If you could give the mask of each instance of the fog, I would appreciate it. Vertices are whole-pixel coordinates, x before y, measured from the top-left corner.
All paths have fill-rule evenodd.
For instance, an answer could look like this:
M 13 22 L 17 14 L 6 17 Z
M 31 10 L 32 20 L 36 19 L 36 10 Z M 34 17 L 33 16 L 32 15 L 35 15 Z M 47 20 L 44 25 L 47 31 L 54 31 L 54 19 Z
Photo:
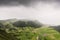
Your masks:
M 25 2 L 21 3 L 19 4 L 21 5 L 17 5 L 17 6 L 13 4 L 14 6 L 9 5 L 11 4 L 6 5 L 6 4 L 0 6 L 0 19 L 2 20 L 15 18 L 20 19 L 26 19 L 37 20 L 44 24 L 55 25 L 60 25 L 60 8 L 59 3 L 60 5 L 59 1 L 41 1 L 37 2 L 35 1 L 34 3 L 32 2 L 28 4 L 28 2 L 24 4 L 23 3 Z

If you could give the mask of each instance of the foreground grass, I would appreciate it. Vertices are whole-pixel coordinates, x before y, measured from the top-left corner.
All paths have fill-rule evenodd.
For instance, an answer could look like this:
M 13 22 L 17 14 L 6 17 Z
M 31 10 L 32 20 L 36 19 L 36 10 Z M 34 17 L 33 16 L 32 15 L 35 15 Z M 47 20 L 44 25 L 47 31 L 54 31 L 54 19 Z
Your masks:
M 19 40 L 60 40 L 60 33 L 55 30 L 52 28 L 45 27 L 37 28 L 28 27 L 25 27 L 21 28 L 16 28 L 16 30 L 9 30 L 6 32 L 13 35 Z

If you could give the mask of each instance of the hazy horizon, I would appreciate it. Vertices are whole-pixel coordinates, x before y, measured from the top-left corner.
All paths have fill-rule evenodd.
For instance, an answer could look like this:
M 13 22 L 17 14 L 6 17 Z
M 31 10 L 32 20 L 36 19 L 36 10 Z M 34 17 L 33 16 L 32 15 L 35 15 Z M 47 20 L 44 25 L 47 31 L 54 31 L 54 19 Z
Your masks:
M 19 3 L 15 1 L 15 2 L 14 1 L 8 4 L 7 5 L 3 3 L 3 4 L 0 3 L 1 5 L 0 5 L 0 20 L 11 19 L 11 18 L 17 18 L 17 19 L 33 19 L 33 20 L 37 20 L 45 24 L 49 24 L 49 25 L 60 25 L 60 5 L 59 5 L 60 3 L 59 3 L 60 1 L 59 0 L 46 0 L 44 1 L 44 0 L 38 0 L 38 1 L 37 0 L 32 0 L 30 1 L 31 0 L 27 1 L 27 0 L 23 1 L 21 0 L 21 2 Z M 3 2 L 3 1 L 2 1 Z M 7 2 L 8 2 L 8 1 Z M 22 3 L 21 3 L 22 2 Z

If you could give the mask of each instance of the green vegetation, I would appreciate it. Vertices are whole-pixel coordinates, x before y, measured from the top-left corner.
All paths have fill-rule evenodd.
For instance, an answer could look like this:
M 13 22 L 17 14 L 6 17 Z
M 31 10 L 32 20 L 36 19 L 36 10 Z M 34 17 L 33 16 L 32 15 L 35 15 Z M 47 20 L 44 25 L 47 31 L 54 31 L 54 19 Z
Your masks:
M 10 20 L 12 21 L 8 20 L 9 21 L 3 20 L 5 21 L 1 21 L 0 24 L 0 40 L 60 40 L 60 34 L 56 29 L 55 31 L 54 27 L 48 27 L 42 26 L 44 25 L 40 23 L 35 21 L 30 21 L 32 20 L 28 21 L 19 21 L 21 20 L 15 21 L 17 20 L 14 21 Z
M 3 30 L 0 29 L 0 40 L 17 40 L 17 38 Z

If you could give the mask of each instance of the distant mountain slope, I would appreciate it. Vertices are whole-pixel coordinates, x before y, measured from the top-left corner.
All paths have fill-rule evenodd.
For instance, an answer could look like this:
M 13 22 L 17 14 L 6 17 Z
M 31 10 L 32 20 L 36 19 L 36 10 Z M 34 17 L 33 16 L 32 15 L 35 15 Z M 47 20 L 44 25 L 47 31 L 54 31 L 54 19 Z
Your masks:
M 60 25 L 56 26 L 50 26 L 50 27 L 55 29 L 56 31 L 60 32 Z

